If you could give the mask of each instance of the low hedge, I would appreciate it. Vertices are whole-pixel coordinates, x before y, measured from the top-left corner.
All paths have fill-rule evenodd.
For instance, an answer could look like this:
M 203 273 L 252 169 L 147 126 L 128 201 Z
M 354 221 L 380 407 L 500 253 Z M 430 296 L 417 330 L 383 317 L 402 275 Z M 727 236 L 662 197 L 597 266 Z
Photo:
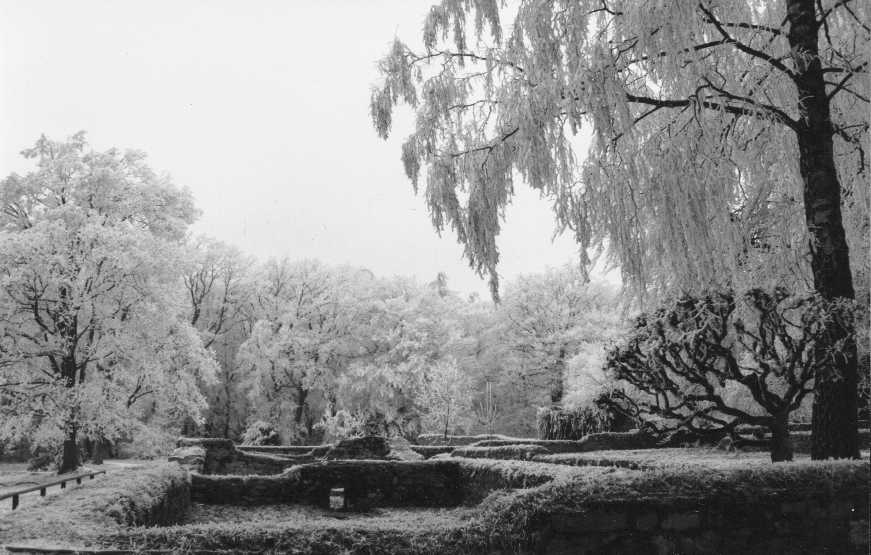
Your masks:
M 222 551 L 256 553 L 289 553 L 311 555 L 342 554 L 428 554 L 451 555 L 486 552 L 489 542 L 480 521 L 480 512 L 475 508 L 458 510 L 469 511 L 469 518 L 457 518 L 450 522 L 433 512 L 412 513 L 400 521 L 381 523 L 359 518 L 359 513 L 346 513 L 342 519 L 327 518 L 313 522 L 269 521 L 181 525 L 161 528 L 135 529 L 102 537 L 102 544 L 132 546 L 139 550 L 170 550 L 174 552 L 209 552 Z M 569 478 L 585 472 L 588 476 L 606 474 L 608 469 L 581 469 L 536 462 L 454 459 L 435 463 L 395 463 L 379 461 L 353 461 L 308 465 L 312 470 L 332 466 L 368 468 L 401 466 L 410 468 L 431 467 L 452 468 L 454 473 L 454 486 L 459 488 L 463 505 L 476 505 L 489 496 L 506 495 L 505 490 L 535 488 L 557 480 L 565 482 Z M 263 476 L 242 477 L 202 476 L 210 482 L 248 480 L 261 481 L 275 478 Z
M 605 432 L 590 434 L 578 441 L 566 440 L 518 439 L 514 438 L 493 440 L 484 440 L 470 445 L 474 447 L 502 447 L 522 444 L 539 446 L 544 448 L 550 453 L 573 453 L 606 450 L 639 449 L 653 447 L 655 443 L 653 438 L 641 431 L 634 430 L 629 432 Z
M 191 497 L 194 502 L 250 506 L 298 503 L 328 507 L 330 490 L 334 488 L 344 488 L 346 500 L 351 507 L 375 506 L 390 507 L 451 507 L 476 503 L 493 490 L 533 487 L 568 474 L 576 474 L 580 470 L 561 465 L 482 459 L 454 458 L 447 460 L 406 462 L 357 460 L 325 462 L 295 466 L 280 476 L 240 476 L 192 475 Z
M 459 465 L 451 461 L 416 461 L 344 460 L 294 466 L 286 473 L 276 476 L 209 476 L 193 475 L 192 500 L 214 504 L 256 505 L 298 502 L 329 508 L 330 489 L 343 488 L 349 506 L 360 509 L 371 506 L 390 506 L 445 507 L 456 506 L 462 503 L 461 483 Z
M 768 451 L 748 451 L 728 452 L 712 447 L 673 447 L 669 448 L 633 450 L 613 450 L 582 453 L 566 453 L 537 456 L 536 461 L 554 464 L 577 466 L 608 466 L 644 470 L 667 468 L 675 469 L 704 467 L 724 470 L 740 468 L 758 468 L 772 465 Z M 809 462 L 809 456 L 805 454 L 797 454 L 796 462 Z
M 841 553 L 861 553 L 848 530 L 856 523 L 867 522 L 868 462 L 844 461 L 780 464 L 740 469 L 659 469 L 643 472 L 610 468 L 574 468 L 531 462 L 460 459 L 465 484 L 524 485 L 528 488 L 489 493 L 468 518 L 447 522 L 425 514 L 399 522 L 374 525 L 352 515 L 346 521 L 330 519 L 313 522 L 271 522 L 195 525 L 133 530 L 115 541 L 145 549 L 236 551 L 310 554 L 343 553 L 361 554 L 400 553 L 451 554 L 466 553 L 571 552 L 656 552 L 660 543 L 666 551 L 727 552 L 796 552 L 815 552 L 830 545 Z M 800 543 L 783 545 L 783 533 L 800 534 Z M 652 519 L 651 529 L 641 522 Z M 844 505 L 856 512 L 843 511 Z
M 410 449 L 426 458 L 429 458 L 439 454 L 450 453 L 457 447 L 453 446 L 431 445 L 412 445 Z
M 792 442 L 795 453 L 810 453 L 812 442 L 812 431 L 795 431 L 790 433 L 790 438 Z M 868 450 L 871 446 L 871 430 L 867 429 L 860 429 L 858 432 L 858 441 L 861 450 Z
M 488 440 L 477 442 L 468 447 L 475 448 L 505 448 L 515 446 L 535 446 L 541 448 L 547 453 L 552 453 L 577 452 L 581 449 L 581 445 L 580 441 L 568 440 L 552 440 L 525 439 L 521 440 Z
M 332 519 L 328 522 L 299 524 L 291 522 L 228 524 L 220 523 L 145 529 L 104 539 L 111 544 L 121 544 L 139 552 L 147 550 L 178 553 L 266 553 L 304 555 L 371 555 L 375 554 L 418 555 L 466 555 L 470 553 L 480 553 L 486 542 L 479 531 L 467 524 L 446 528 L 442 523 L 429 524 L 424 516 L 403 526 L 376 528 L 356 520 L 350 522 Z
M 125 527 L 119 515 L 150 513 L 121 505 L 117 515 L 106 509 L 119 494 L 133 498 L 158 497 L 157 491 L 183 487 L 183 474 L 174 464 L 170 470 L 144 469 L 136 476 L 109 477 L 98 495 L 80 493 L 88 484 L 42 502 L 57 507 L 53 513 L 42 512 L 40 519 L 15 514 L 15 528 L 57 530 L 71 535 L 78 526 L 90 536 L 75 544 L 134 550 L 168 550 L 172 552 L 263 552 L 309 554 L 345 553 L 452 554 L 466 553 L 567 552 L 782 552 L 798 545 L 807 552 L 822 551 L 853 553 L 867 552 L 869 468 L 867 461 L 834 461 L 760 465 L 743 468 L 659 468 L 644 472 L 612 468 L 582 468 L 536 462 L 455 458 L 447 462 L 457 467 L 466 502 L 483 501 L 460 518 L 439 518 L 433 512 L 409 513 L 404 519 L 375 521 L 353 517 L 302 522 L 274 521 L 180 525 L 159 528 Z M 866 536 L 864 547 L 855 543 L 854 527 Z M 785 533 L 797 534 L 800 542 L 783 544 Z M 382 463 L 378 464 L 418 465 L 431 463 Z M 134 506 L 150 506 L 144 499 Z M 2 521 L 10 531 L 8 515 Z M 83 520 L 77 514 L 92 515 Z
M 321 446 L 314 446 L 310 445 L 306 446 L 294 445 L 252 445 L 242 444 L 236 446 L 236 449 L 244 452 L 265 454 L 291 456 L 309 455 L 312 450 Z
M 514 439 L 507 436 L 497 434 L 493 435 L 489 434 L 473 435 L 450 435 L 446 437 L 441 434 L 422 434 L 417 437 L 417 444 L 420 445 L 460 446 L 469 445 L 482 441 L 489 440 L 509 440 Z
M 54 496 L 40 499 L 27 498 L 19 509 L 0 518 L 0 544 L 19 543 L 42 538 L 56 538 L 70 544 L 87 545 L 95 535 L 112 531 L 121 531 L 128 527 L 172 524 L 181 520 L 190 506 L 190 485 L 187 473 L 176 463 L 153 463 L 139 467 L 109 472 Z
M 791 551 L 787 546 L 803 546 L 798 552 L 826 552 L 863 553 L 867 548 L 869 465 L 867 461 L 816 461 L 731 469 L 693 468 L 667 468 L 641 472 L 613 468 L 591 480 L 583 474 L 547 483 L 539 487 L 502 496 L 491 496 L 482 503 L 481 525 L 489 548 L 497 547 L 510 552 L 550 552 L 548 530 L 575 538 L 567 543 L 579 552 L 654 552 L 658 551 L 741 552 Z M 783 530 L 802 535 L 801 541 L 790 544 L 790 538 L 782 538 Z M 864 539 L 848 531 L 858 526 Z M 692 543 L 700 537 L 710 541 L 705 544 Z M 683 549 L 665 546 L 691 545 Z
M 535 456 L 544 455 L 551 453 L 547 449 L 538 445 L 520 444 L 512 444 L 496 446 L 479 446 L 476 444 L 472 446 L 460 447 L 454 450 L 450 456 L 454 457 L 496 459 L 499 460 L 532 460 Z

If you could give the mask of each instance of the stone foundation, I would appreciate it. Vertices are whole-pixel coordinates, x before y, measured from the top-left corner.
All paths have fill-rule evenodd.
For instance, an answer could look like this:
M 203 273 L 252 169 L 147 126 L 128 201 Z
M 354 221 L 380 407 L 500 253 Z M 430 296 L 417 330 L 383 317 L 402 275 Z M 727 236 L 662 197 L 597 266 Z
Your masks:
M 556 513 L 540 526 L 537 547 L 541 552 L 555 555 L 595 553 L 757 553 L 761 554 L 784 553 L 868 553 L 868 495 L 859 493 L 836 499 L 828 499 L 813 494 L 763 497 L 751 505 L 719 504 L 715 501 L 694 499 L 670 500 L 668 504 L 639 501 L 599 505 L 582 512 Z
M 310 462 L 311 458 L 259 454 L 237 450 L 233 442 L 227 439 L 213 438 L 180 438 L 177 443 L 178 449 L 170 456 L 170 460 L 177 460 L 181 461 L 187 458 L 194 462 L 195 448 L 202 448 L 204 452 L 202 466 L 198 468 L 189 466 L 192 470 L 204 474 L 270 475 L 279 474 L 290 467 L 301 462 Z
M 192 474 L 191 499 L 196 502 L 220 504 L 257 505 L 298 502 L 329 508 L 330 490 L 343 488 L 347 507 L 358 510 L 378 506 L 400 507 L 404 506 L 447 507 L 459 505 L 464 500 L 459 465 L 446 461 L 417 462 L 368 461 L 332 461 L 296 466 L 284 474 L 276 476 L 212 476 Z

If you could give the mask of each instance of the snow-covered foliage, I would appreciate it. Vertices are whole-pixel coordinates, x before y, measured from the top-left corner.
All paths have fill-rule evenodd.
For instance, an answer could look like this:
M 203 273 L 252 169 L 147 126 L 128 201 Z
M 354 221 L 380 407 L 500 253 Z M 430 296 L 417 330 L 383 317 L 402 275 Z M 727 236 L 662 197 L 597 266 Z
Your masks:
M 183 242 L 187 228 L 197 215 L 190 194 L 149 169 L 141 153 L 112 150 L 104 152 L 90 151 L 81 132 L 64 143 L 42 138 L 22 155 L 35 161 L 36 169 L 24 176 L 12 174 L 0 183 L 0 417 L 0 435 L 7 437 L 36 429 L 53 438 L 59 429 L 68 442 L 80 437 L 115 440 L 125 435 L 154 413 L 199 419 L 205 404 L 196 380 L 212 381 L 216 365 L 194 329 L 183 319 L 183 303 L 178 285 L 186 265 Z
M 552 201 L 558 229 L 571 231 L 579 243 L 585 267 L 588 247 L 606 247 L 628 283 L 641 298 L 677 289 L 688 292 L 711 288 L 785 285 L 802 290 L 812 283 L 796 132 L 804 115 L 796 83 L 807 58 L 790 44 L 786 1 L 639 2 L 635 0 L 528 0 L 502 5 L 494 0 L 444 0 L 432 8 L 423 26 L 423 51 L 416 51 L 397 38 L 378 66 L 383 80 L 372 92 L 370 113 L 379 136 L 388 137 L 395 107 L 404 103 L 417 111 L 414 130 L 401 149 L 405 170 L 416 189 L 422 186 L 434 227 L 454 229 L 473 268 L 489 277 L 497 295 L 498 237 L 502 213 L 512 198 L 518 177 Z M 820 57 L 831 109 L 836 162 L 853 273 L 867 299 L 868 163 L 869 95 L 867 2 L 818 2 Z
M 503 301 L 496 311 L 499 345 L 505 352 L 504 364 L 507 370 L 504 376 L 513 388 L 547 392 L 547 396 L 539 399 L 539 404 L 564 404 L 574 407 L 579 403 L 578 396 L 595 394 L 585 385 L 581 386 L 578 380 L 580 373 L 600 369 L 606 347 L 622 330 L 623 316 L 616 292 L 606 286 L 587 283 L 581 270 L 574 266 L 566 266 L 543 273 L 522 276 L 506 286 Z M 531 422 L 534 418 L 534 410 L 524 412 Z M 566 395 L 567 386 L 571 397 Z

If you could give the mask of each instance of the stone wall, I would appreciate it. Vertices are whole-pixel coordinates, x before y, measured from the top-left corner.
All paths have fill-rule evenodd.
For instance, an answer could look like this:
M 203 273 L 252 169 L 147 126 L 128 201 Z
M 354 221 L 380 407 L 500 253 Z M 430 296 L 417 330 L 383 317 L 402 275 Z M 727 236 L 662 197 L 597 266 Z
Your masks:
M 492 440 L 507 440 L 514 439 L 501 435 L 449 435 L 446 440 L 443 434 L 422 434 L 417 437 L 416 443 L 420 445 L 450 445 L 455 446 L 470 445 L 479 441 Z
M 333 461 L 295 466 L 289 471 L 277 476 L 213 476 L 192 474 L 191 497 L 194 502 L 221 504 L 258 505 L 297 502 L 329 507 L 330 490 L 342 488 L 348 508 L 361 509 L 376 506 L 404 506 L 447 507 L 462 504 L 463 494 L 459 464 L 447 461 L 398 462 L 390 461 L 362 461 Z
M 480 447 L 476 445 L 471 446 L 459 447 L 453 450 L 451 454 L 452 457 L 475 458 L 501 460 L 532 460 L 538 456 L 552 454 L 549 450 L 541 446 L 524 444 L 493 446 L 482 446 Z
M 554 477 L 552 473 L 540 471 L 543 466 L 528 468 L 518 467 L 523 463 L 501 461 L 497 463 L 484 460 L 461 461 L 458 466 L 460 474 L 460 482 L 463 504 L 468 505 L 478 504 L 491 493 L 496 490 L 511 490 L 531 488 L 553 481 Z
M 192 473 L 191 478 L 191 501 L 196 502 L 214 504 L 259 505 L 275 504 L 296 502 L 300 500 L 298 485 L 298 481 L 295 476 L 289 475 L 207 475 Z
M 269 445 L 243 445 L 236 446 L 237 450 L 250 453 L 289 456 L 298 456 L 310 454 L 312 450 L 320 446 L 281 445 L 277 446 Z
M 206 474 L 268 475 L 281 473 L 286 469 L 300 462 L 308 462 L 312 458 L 300 457 L 289 457 L 246 452 L 237 449 L 232 440 L 217 438 L 180 438 L 177 443 L 179 450 L 192 447 L 200 447 L 206 450 L 201 472 Z M 175 452 L 172 456 L 176 456 Z
M 590 434 L 578 441 L 570 440 L 510 439 L 485 440 L 474 443 L 471 447 L 503 447 L 515 445 L 533 445 L 542 447 L 552 454 L 595 451 L 602 450 L 623 450 L 649 448 L 654 446 L 653 438 L 641 431 L 635 430 L 628 432 L 606 432 Z
M 427 459 L 440 454 L 450 454 L 455 448 L 455 446 L 431 445 L 412 445 L 410 449 Z
M 582 512 L 556 513 L 538 526 L 540 534 L 537 544 L 542 551 L 552 555 L 608 552 L 627 553 L 868 553 L 868 492 L 834 498 L 798 492 L 783 496 L 761 496 L 756 503 L 737 505 L 717 502 L 710 499 L 669 499 L 668 504 L 654 501 L 616 502 L 592 506 Z

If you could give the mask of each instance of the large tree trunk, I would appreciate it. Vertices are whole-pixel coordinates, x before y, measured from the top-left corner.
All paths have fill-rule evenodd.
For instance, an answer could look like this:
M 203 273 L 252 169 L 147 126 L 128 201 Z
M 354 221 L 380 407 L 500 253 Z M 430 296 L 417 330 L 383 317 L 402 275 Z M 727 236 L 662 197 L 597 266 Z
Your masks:
M 788 411 L 784 412 L 774 415 L 772 419 L 771 430 L 771 439 L 770 454 L 772 462 L 793 461 L 793 449 L 791 440 L 789 436 Z
M 294 443 L 300 445 L 305 445 L 308 437 L 304 437 L 304 429 L 305 427 L 303 419 L 306 413 L 308 390 L 301 386 L 297 386 L 296 405 L 294 409 Z
M 77 431 L 74 425 L 68 429 L 65 439 L 63 443 L 62 458 L 58 472 L 61 474 L 74 471 L 81 465 L 77 440 Z
M 65 437 L 62 448 L 62 457 L 58 472 L 63 473 L 74 471 L 81 465 L 80 453 L 77 438 L 77 433 L 79 426 L 78 411 L 76 406 L 72 406 L 66 420 Z M 77 373 L 78 367 L 74 351 L 72 351 L 63 358 L 61 362 L 61 370 L 65 387 L 71 389 L 75 387 L 77 382 Z
M 821 63 L 818 57 L 818 28 L 813 0 L 787 0 L 789 27 L 788 39 L 795 56 L 796 74 L 795 80 L 798 92 L 800 119 L 797 131 L 806 220 L 811 239 L 811 260 L 815 289 L 825 298 L 854 298 L 854 293 L 847 246 L 841 212 L 840 186 L 834 162 L 833 145 L 833 130 Z M 812 423 L 812 459 L 858 458 L 857 409 L 857 355 L 855 341 L 847 341 L 847 347 L 829 358 L 831 366 L 816 374 Z M 821 345 L 820 350 L 826 350 L 842 337 L 843 333 L 833 329 L 830 345 Z

